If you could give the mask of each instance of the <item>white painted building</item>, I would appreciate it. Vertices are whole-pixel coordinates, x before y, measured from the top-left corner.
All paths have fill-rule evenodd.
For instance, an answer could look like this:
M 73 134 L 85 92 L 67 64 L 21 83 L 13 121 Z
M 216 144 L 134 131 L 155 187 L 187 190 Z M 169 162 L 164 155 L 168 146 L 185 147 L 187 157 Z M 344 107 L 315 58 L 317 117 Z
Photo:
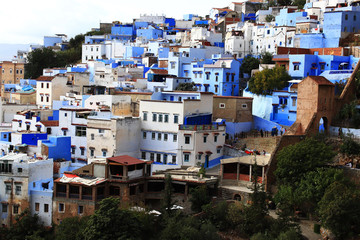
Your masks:
M 209 138 L 209 143 L 202 143 L 196 140 L 188 140 L 188 134 L 191 134 L 195 139 L 197 135 L 209 134 L 213 134 L 214 130 L 221 134 L 225 134 L 225 129 L 212 129 L 212 127 L 206 127 L 201 130 L 194 125 L 188 124 L 193 117 L 209 116 L 212 112 L 212 94 L 204 93 L 197 93 L 201 97 L 197 99 L 193 99 L 193 93 L 178 92 L 174 92 L 174 95 L 182 94 L 181 101 L 144 100 L 140 102 L 141 126 L 141 139 L 140 144 L 141 158 L 144 159 L 154 161 L 153 169 L 154 171 L 185 166 L 194 166 L 198 163 L 195 160 L 195 151 L 207 151 L 207 160 L 210 162 L 222 154 L 221 150 L 218 156 L 217 150 L 216 152 L 217 144 L 214 148 Z M 224 144 L 224 138 L 218 138 L 219 142 L 219 146 Z M 165 98 L 175 99 L 170 96 L 159 96 L 160 99 Z M 205 162 L 205 157 L 199 160 Z M 206 126 L 214 126 L 210 124 Z M 210 154 L 211 152 L 217 154 Z M 170 95 L 173 93 L 167 93 Z
M 0 198 L 1 204 L 0 219 L 0 223 L 8 226 L 10 225 L 10 221 L 15 219 L 15 217 L 27 208 L 30 208 L 31 214 L 38 214 L 40 219 L 45 226 L 51 226 L 52 212 L 53 170 L 53 159 L 41 160 L 29 158 L 26 154 L 11 154 L 1 157 L 0 158 Z
M 206 28 L 200 27 L 193 27 L 191 30 L 191 40 L 192 42 L 203 41 L 207 41 L 211 43 L 211 45 L 214 45 L 215 42 L 222 42 L 222 35 L 223 34 L 210 31 L 209 32 Z

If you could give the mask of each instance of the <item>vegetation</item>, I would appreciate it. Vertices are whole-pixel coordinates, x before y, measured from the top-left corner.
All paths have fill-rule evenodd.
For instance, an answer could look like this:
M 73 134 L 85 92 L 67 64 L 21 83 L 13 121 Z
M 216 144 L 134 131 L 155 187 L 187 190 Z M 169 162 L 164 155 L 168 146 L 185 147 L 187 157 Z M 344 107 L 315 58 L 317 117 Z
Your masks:
M 255 75 L 250 79 L 249 84 L 249 90 L 253 93 L 259 95 L 271 95 L 274 90 L 278 90 L 282 89 L 287 86 L 288 82 L 291 78 L 289 74 L 287 73 L 286 69 L 280 66 L 276 66 L 275 68 L 271 69 L 265 69 L 262 71 L 255 73 Z
M 272 15 L 270 14 L 266 16 L 265 19 L 266 22 L 271 22 L 275 20 L 275 17 Z
M 194 82 L 190 82 L 192 83 L 181 83 L 177 86 L 176 90 L 183 91 L 197 91 L 197 87 L 196 87 Z
M 261 55 L 261 63 L 264 64 L 274 64 L 274 61 L 272 61 L 273 56 L 274 55 L 269 52 L 263 52 Z
M 250 75 L 252 70 L 254 69 L 258 69 L 259 67 L 260 62 L 259 59 L 255 58 L 251 56 L 246 56 L 243 60 L 241 65 L 240 68 L 240 72 L 243 76 L 243 74 L 247 74 Z
M 338 121 L 341 121 L 341 124 L 342 126 L 359 128 L 360 124 L 360 114 L 357 108 L 357 100 L 355 100 L 347 104 L 346 104 L 342 107 L 337 116 Z
M 351 136 L 345 136 L 343 140 L 343 142 L 341 146 L 340 147 L 340 152 L 344 154 L 351 155 L 356 155 L 360 154 L 360 144 L 352 139 Z
M 200 186 L 193 189 L 190 191 L 191 195 L 190 202 L 192 203 L 191 208 L 193 211 L 198 212 L 202 211 L 202 206 L 207 204 L 210 203 L 211 199 L 210 194 L 209 196 L 208 190 L 206 186 Z
M 170 174 L 167 174 L 165 180 L 165 185 L 164 196 L 162 200 L 162 203 L 163 213 L 165 213 L 169 215 L 171 215 L 173 205 L 175 204 L 175 201 L 173 201 L 173 192 L 172 183 L 172 179 Z

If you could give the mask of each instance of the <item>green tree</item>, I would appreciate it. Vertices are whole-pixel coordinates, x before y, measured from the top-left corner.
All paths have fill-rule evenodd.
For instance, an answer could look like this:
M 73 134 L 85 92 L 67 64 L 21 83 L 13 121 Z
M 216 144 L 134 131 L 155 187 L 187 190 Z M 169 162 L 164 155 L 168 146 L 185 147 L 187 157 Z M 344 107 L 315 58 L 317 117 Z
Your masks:
M 120 199 L 111 197 L 103 200 L 100 203 L 99 209 L 95 211 L 94 215 L 91 216 L 88 222 L 88 224 L 84 231 L 84 235 L 86 240 L 96 240 L 119 239 L 140 239 L 140 225 L 138 220 L 134 212 L 127 210 L 119 209 Z
M 208 190 L 206 186 L 199 186 L 194 189 L 191 190 L 190 195 L 191 193 L 190 201 L 192 205 L 191 204 L 191 209 L 196 212 L 198 212 L 202 211 L 202 206 L 206 205 L 206 204 L 210 203 L 211 199 L 211 198 L 209 195 Z
M 271 22 L 275 20 L 275 17 L 272 15 L 270 14 L 266 16 L 265 19 L 266 22 Z
M 304 5 L 306 4 L 306 0 L 294 0 L 292 3 L 293 6 L 298 6 L 298 9 L 303 9 Z
M 4 231 L 4 239 L 18 240 L 29 239 L 50 239 L 50 232 L 46 230 L 44 226 L 40 223 L 39 218 L 37 214 L 33 215 L 31 215 L 31 213 L 29 209 L 25 209 L 22 213 L 16 216 L 14 224 Z
M 360 195 L 358 190 L 350 184 L 347 184 L 338 182 L 334 182 L 333 184 L 329 186 L 319 204 L 319 214 L 321 222 L 324 226 L 332 231 L 338 239 L 346 239 L 356 235 L 360 233 Z
M 261 55 L 261 63 L 264 64 L 274 64 L 274 61 L 272 60 L 273 56 L 274 55 L 269 52 L 263 52 Z
M 42 75 L 43 70 L 44 68 L 63 67 L 58 65 L 58 62 L 57 57 L 55 52 L 49 48 L 38 48 L 40 49 L 36 49 L 28 54 L 27 61 L 25 65 L 25 78 L 30 78 L 34 79 Z
M 292 0 L 278 0 L 277 2 L 279 6 L 288 6 L 292 5 Z
M 360 144 L 354 140 L 349 136 L 345 136 L 343 142 L 340 146 L 340 152 L 349 155 L 358 155 L 360 152 Z
M 241 74 L 248 74 L 250 75 L 252 70 L 254 69 L 258 69 L 259 67 L 260 62 L 259 59 L 255 58 L 251 56 L 246 56 L 243 60 L 241 64 L 240 69 Z
M 307 172 L 314 170 L 319 167 L 323 166 L 331 161 L 335 154 L 331 149 L 331 147 L 322 142 L 320 142 L 313 138 L 306 138 L 306 139 L 296 144 L 286 147 L 281 150 L 277 156 L 277 168 L 275 172 L 275 176 L 277 177 L 277 184 L 294 184 L 300 181 L 304 176 Z
M 181 83 L 177 86 L 176 90 L 183 91 L 197 91 L 197 88 L 195 87 L 195 83 L 193 82 L 189 83 Z
M 83 230 L 87 227 L 89 217 L 72 217 L 70 218 L 65 218 L 55 229 L 55 239 L 58 240 L 68 240 L 70 235 L 72 240 L 82 240 L 85 238 Z
M 266 68 L 262 71 L 255 73 L 255 75 L 250 79 L 249 84 L 249 90 L 253 93 L 259 95 L 271 95 L 274 90 L 277 90 L 282 89 L 287 86 L 288 82 L 291 78 L 289 74 L 287 73 L 286 69 L 280 66 L 276 66 L 275 68 L 271 69 Z
M 172 179 L 170 174 L 166 174 L 165 180 L 165 184 L 164 195 L 162 200 L 162 204 L 163 212 L 169 214 L 167 215 L 171 215 L 172 209 L 171 209 L 175 203 L 175 202 L 173 199 L 173 194 Z

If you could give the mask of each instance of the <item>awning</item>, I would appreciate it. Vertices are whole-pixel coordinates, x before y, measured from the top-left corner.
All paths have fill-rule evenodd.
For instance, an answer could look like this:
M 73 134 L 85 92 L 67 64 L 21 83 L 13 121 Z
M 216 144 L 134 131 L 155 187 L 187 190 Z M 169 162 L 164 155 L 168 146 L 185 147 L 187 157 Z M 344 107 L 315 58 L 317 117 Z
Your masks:
M 204 152 L 199 151 L 198 154 L 203 154 Z
M 80 146 L 80 149 L 85 149 L 87 147 L 83 146 Z
M 62 128 L 60 129 L 62 130 L 68 130 L 68 128 L 64 128 L 66 127 Z
M 209 155 L 214 154 L 210 151 L 206 151 L 205 153 Z

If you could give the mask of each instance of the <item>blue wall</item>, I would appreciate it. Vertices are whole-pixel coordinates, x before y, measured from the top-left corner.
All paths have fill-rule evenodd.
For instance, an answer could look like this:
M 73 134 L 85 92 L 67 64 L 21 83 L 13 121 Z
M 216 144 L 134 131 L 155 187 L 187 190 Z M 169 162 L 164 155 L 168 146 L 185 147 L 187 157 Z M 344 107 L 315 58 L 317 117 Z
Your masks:
M 1 132 L 1 141 L 9 142 L 9 137 L 10 139 L 11 132 Z
M 209 164 L 208 168 L 212 168 L 220 164 L 221 162 L 220 160 L 224 158 L 224 156 L 220 156 L 222 157 L 219 157 L 215 159 L 209 161 Z
M 189 116 L 185 116 L 184 119 L 184 125 L 207 125 L 212 123 L 212 114 L 207 114 L 205 115 L 201 115 Z
M 23 133 L 22 136 L 22 144 L 32 145 L 33 146 L 37 146 L 38 142 L 38 140 L 42 140 L 47 139 L 47 133 Z
M 53 137 L 53 136 L 49 138 L 49 140 L 41 142 L 45 145 L 48 146 L 48 158 L 53 158 L 54 160 L 59 159 L 64 159 L 68 161 L 71 161 L 71 137 L 69 136 Z
M 56 37 L 44 36 L 44 46 L 45 48 L 55 46 L 56 43 L 60 43 L 62 42 L 62 38 L 60 37 Z
M 281 9 L 279 15 L 275 17 L 275 24 L 278 26 L 296 26 L 296 18 L 299 17 L 305 17 L 307 16 L 307 12 L 298 12 L 288 13 L 288 9 Z
M 138 29 L 136 32 L 137 37 L 142 37 L 147 40 L 156 39 L 162 38 L 163 36 L 163 31 L 158 29 L 150 28 L 146 29 Z
M 254 129 L 266 131 L 271 131 L 274 126 L 276 126 L 280 132 L 281 127 L 280 125 L 274 122 L 266 120 L 256 116 L 253 116 L 254 128 Z
M 111 30 L 111 34 L 114 35 L 131 36 L 133 35 L 133 25 L 116 25 L 112 26 Z
M 233 136 L 236 134 L 243 132 L 247 132 L 251 130 L 252 130 L 253 124 L 253 122 L 225 122 L 226 126 L 226 132 L 229 136 Z

